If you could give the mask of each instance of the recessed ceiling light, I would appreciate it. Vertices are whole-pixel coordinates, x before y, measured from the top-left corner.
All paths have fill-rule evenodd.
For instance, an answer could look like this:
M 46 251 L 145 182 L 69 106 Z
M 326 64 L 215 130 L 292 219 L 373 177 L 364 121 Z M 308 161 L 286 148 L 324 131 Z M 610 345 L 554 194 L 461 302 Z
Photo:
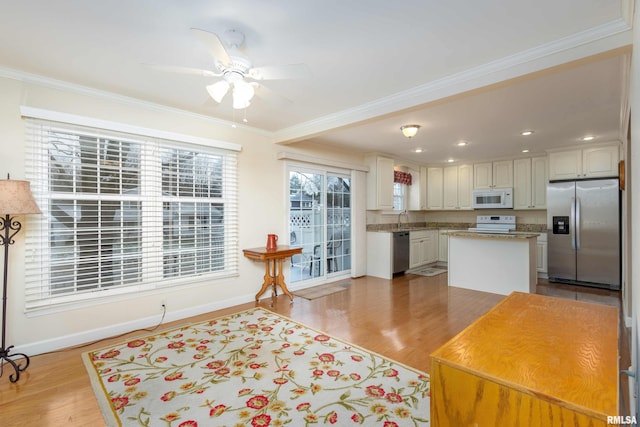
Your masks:
M 595 139 L 595 137 L 590 135 L 589 136 L 585 136 L 580 139 L 583 141 L 590 141 L 594 139 Z
M 534 132 L 535 131 L 527 130 L 520 133 L 522 134 L 520 135 L 524 136 L 528 136 L 533 134 Z
M 455 162 L 454 161 L 454 159 L 451 159 L 451 158 L 446 161 L 449 163 Z
M 468 145 L 468 142 L 466 141 L 459 141 L 457 144 L 457 146 L 464 146 Z
M 531 151 L 528 149 L 524 149 L 523 148 L 522 153 L 527 153 Z
M 421 148 L 417 148 L 413 151 L 416 153 L 422 153 L 424 150 Z

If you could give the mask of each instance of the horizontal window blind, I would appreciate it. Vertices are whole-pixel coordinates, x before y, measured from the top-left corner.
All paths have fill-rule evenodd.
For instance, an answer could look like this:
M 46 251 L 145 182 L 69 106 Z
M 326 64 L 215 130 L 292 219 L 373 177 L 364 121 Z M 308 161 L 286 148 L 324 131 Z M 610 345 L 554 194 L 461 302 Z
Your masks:
M 238 265 L 237 156 L 234 151 L 187 144 L 168 140 L 32 118 L 26 118 L 27 159 L 26 175 L 43 216 L 29 216 L 26 238 L 26 306 L 28 310 L 50 305 L 129 292 L 137 292 L 169 285 L 177 285 L 237 274 Z

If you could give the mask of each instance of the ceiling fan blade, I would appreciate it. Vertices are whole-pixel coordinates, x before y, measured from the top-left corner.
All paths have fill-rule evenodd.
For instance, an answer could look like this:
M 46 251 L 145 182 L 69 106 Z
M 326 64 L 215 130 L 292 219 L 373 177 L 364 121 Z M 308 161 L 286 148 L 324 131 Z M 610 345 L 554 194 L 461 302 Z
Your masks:
M 293 101 L 278 93 L 270 89 L 263 85 L 254 82 L 250 84 L 255 88 L 255 96 L 274 106 L 284 107 L 293 103 Z
M 155 69 L 160 71 L 180 73 L 187 74 L 197 75 L 207 77 L 219 77 L 223 74 L 218 74 L 213 72 L 209 70 L 196 68 L 175 66 L 167 66 L 151 64 L 142 64 L 147 67 Z
M 306 64 L 301 63 L 299 64 L 292 64 L 280 66 L 268 66 L 252 68 L 249 72 L 250 77 L 256 80 L 269 80 L 292 79 L 297 79 L 310 78 L 312 74 L 309 68 Z
M 208 31 L 196 28 L 191 28 L 191 30 L 202 44 L 207 48 L 217 62 L 227 68 L 231 66 L 232 62 L 226 49 L 220 39 L 217 35 Z

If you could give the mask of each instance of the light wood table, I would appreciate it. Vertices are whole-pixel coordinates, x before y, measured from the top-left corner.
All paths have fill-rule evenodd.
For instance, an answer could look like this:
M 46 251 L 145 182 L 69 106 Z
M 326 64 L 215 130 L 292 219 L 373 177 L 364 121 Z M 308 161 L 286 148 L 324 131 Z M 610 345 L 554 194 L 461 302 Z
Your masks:
M 293 301 L 293 296 L 287 288 L 284 280 L 283 267 L 283 260 L 294 255 L 302 253 L 302 247 L 291 247 L 280 244 L 277 248 L 272 250 L 265 247 L 247 249 L 243 249 L 244 256 L 252 260 L 265 261 L 265 270 L 264 281 L 261 290 L 254 296 L 257 302 L 260 296 L 271 286 L 275 296 L 277 296 L 277 286 L 279 286 L 286 295 Z
M 548 427 L 573 426 L 607 427 L 607 416 L 619 416 L 618 329 L 618 309 L 615 307 L 520 292 L 514 292 L 431 355 L 431 422 L 433 427 L 448 426 L 531 426 Z

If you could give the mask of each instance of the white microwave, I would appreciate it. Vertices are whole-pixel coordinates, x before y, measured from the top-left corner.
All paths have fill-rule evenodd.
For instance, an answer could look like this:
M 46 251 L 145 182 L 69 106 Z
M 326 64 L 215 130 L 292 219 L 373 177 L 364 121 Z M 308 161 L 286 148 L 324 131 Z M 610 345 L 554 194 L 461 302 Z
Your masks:
M 513 188 L 496 188 L 492 189 L 473 190 L 472 197 L 472 205 L 473 209 L 500 209 L 513 208 Z

